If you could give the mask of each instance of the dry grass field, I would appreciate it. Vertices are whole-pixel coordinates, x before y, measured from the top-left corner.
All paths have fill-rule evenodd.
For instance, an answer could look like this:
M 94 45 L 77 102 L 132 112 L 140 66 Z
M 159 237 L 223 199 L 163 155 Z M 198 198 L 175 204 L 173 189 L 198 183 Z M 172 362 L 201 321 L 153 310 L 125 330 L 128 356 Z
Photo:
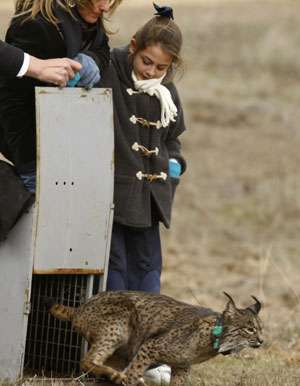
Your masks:
M 195 367 L 189 385 L 214 386 L 228 385 L 233 386 L 300 386 L 300 125 L 300 4 L 298 0 L 258 0 L 220 1 L 214 0 L 170 1 L 165 4 L 174 5 L 175 19 L 182 29 L 184 36 L 184 58 L 188 69 L 178 85 L 185 111 L 187 131 L 182 138 L 183 152 L 188 160 L 188 170 L 183 177 L 176 196 L 171 230 L 162 230 L 164 257 L 164 266 L 162 278 L 162 292 L 193 304 L 200 304 L 222 311 L 226 301 L 221 291 L 229 292 L 240 306 L 248 305 L 252 293 L 264 303 L 261 315 L 265 325 L 266 339 L 265 347 L 258 351 L 244 351 L 237 356 L 221 357 Z M 127 43 L 138 26 L 152 14 L 152 0 L 124 0 L 124 4 L 115 16 L 112 27 L 120 31 L 111 38 L 111 46 Z M 3 35 L 12 1 L 1 0 L 1 31 Z

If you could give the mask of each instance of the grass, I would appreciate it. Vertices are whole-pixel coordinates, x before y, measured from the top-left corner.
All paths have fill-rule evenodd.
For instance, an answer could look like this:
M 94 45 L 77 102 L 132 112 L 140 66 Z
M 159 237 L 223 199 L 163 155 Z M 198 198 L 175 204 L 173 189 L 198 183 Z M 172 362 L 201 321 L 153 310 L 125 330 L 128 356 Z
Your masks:
M 214 363 L 208 362 L 194 369 L 191 381 L 186 385 L 193 386 L 258 386 L 256 385 L 267 386 L 273 385 L 280 386 L 295 386 L 300 385 L 300 371 L 296 366 L 271 358 L 265 359 L 258 361 L 250 357 L 247 359 L 243 358 L 217 359 Z

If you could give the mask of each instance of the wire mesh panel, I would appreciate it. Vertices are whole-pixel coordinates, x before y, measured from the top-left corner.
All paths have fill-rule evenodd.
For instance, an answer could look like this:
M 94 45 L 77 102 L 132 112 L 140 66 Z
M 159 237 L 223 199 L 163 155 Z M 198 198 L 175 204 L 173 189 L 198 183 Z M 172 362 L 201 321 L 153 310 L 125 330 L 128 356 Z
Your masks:
M 61 321 L 52 316 L 43 306 L 43 298 L 50 297 L 62 304 L 69 306 L 76 307 L 83 303 L 87 297 L 88 275 L 52 275 L 33 275 L 31 299 L 31 311 L 28 324 L 25 354 L 24 371 L 28 375 L 33 374 L 57 377 L 63 377 L 76 375 L 81 371 L 79 367 L 83 349 L 83 339 L 71 328 L 71 323 Z

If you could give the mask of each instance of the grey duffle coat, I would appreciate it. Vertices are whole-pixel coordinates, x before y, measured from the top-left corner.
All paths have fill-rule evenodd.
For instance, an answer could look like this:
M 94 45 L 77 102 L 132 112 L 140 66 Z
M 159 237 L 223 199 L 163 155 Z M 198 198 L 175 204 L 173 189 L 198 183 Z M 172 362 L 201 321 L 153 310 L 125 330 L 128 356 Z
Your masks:
M 171 122 L 166 128 L 160 125 L 161 110 L 159 100 L 154 96 L 136 92 L 131 75 L 132 71 L 132 64 L 129 53 L 129 46 L 115 48 L 112 52 L 110 64 L 101 76 L 99 87 L 111 87 L 113 91 L 115 142 L 115 169 L 114 202 L 115 206 L 114 221 L 132 227 L 148 227 L 152 225 L 152 219 L 153 205 L 156 205 L 155 211 L 159 212 L 159 219 L 168 229 L 170 226 L 172 205 L 175 191 L 179 182 L 178 178 L 169 177 L 169 159 L 174 158 L 181 163 L 181 174 L 186 170 L 186 163 L 181 153 L 181 145 L 178 137 L 185 129 L 182 107 L 177 91 L 173 83 L 164 84 L 171 93 L 172 98 L 179 111 L 175 122 Z

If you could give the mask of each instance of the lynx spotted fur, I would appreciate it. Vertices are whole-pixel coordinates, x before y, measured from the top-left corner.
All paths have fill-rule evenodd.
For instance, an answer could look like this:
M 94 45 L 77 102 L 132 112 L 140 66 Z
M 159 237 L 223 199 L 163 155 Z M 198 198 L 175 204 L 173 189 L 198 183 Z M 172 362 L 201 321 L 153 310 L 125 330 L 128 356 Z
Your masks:
M 149 293 L 126 291 L 101 292 L 87 300 L 84 304 L 77 308 L 68 307 L 54 303 L 51 299 L 45 299 L 45 305 L 54 316 L 66 321 L 71 321 L 73 326 L 90 344 L 90 349 L 82 360 L 81 366 L 84 371 L 88 371 L 98 376 L 104 376 L 117 384 L 125 384 L 129 386 L 144 386 L 142 379 L 144 373 L 151 364 L 162 363 L 171 366 L 171 386 L 178 386 L 183 385 L 188 375 L 191 365 L 200 363 L 214 357 L 219 353 L 225 355 L 237 352 L 246 347 L 259 348 L 263 342 L 262 329 L 262 323 L 258 315 L 262 304 L 253 296 L 256 303 L 244 309 L 236 308 L 234 301 L 228 294 L 224 293 L 229 299 L 223 314 L 207 308 L 185 304 L 167 296 Z

